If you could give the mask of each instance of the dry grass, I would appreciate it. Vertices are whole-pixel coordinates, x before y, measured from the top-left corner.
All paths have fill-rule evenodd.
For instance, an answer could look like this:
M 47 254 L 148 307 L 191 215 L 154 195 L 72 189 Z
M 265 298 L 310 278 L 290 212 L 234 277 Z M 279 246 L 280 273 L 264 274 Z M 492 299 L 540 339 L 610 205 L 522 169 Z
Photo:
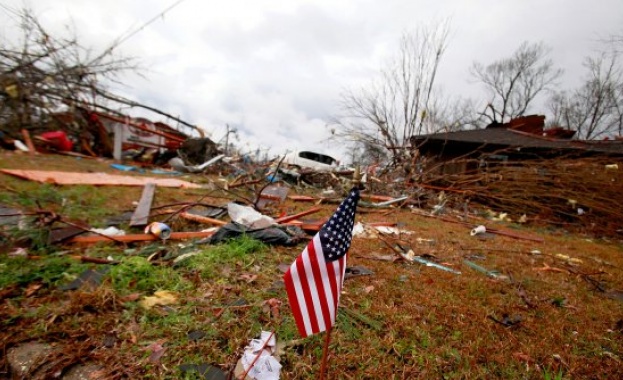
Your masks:
M 615 292 L 623 290 L 623 243 L 570 234 L 557 228 L 538 229 L 479 220 L 473 222 L 546 239 L 544 244 L 498 236 L 481 239 L 470 236 L 468 227 L 420 216 L 405 208 L 386 213 L 383 209 L 357 215 L 358 222 L 392 221 L 414 234 L 400 236 L 400 245 L 412 248 L 416 254 L 433 254 L 439 263 L 463 272 L 459 275 L 403 261 L 385 262 L 370 257 L 392 254 L 392 250 L 378 239 L 354 238 L 348 265 L 364 265 L 376 274 L 346 279 L 341 304 L 342 311 L 332 335 L 329 379 L 543 379 L 561 373 L 565 379 L 610 379 L 623 378 L 623 304 Z M 208 363 L 231 370 L 247 342 L 264 330 L 275 329 L 279 340 L 291 343 L 281 357 L 283 379 L 317 379 L 324 334 L 298 341 L 284 289 L 274 285 L 282 277 L 277 264 L 291 262 L 304 245 L 291 248 L 273 247 L 242 255 L 220 253 L 208 261 L 173 268 L 165 258 L 151 271 L 141 274 L 155 282 L 139 289 L 136 281 L 128 281 L 127 289 L 116 289 L 109 276 L 100 287 L 63 293 L 55 286 L 63 281 L 32 280 L 40 289 L 27 284 L 0 288 L 1 352 L 27 340 L 47 341 L 65 349 L 53 360 L 58 370 L 77 362 L 93 362 L 103 365 L 108 378 L 133 378 L 176 379 L 182 377 L 177 367 L 185 363 Z M 159 286 L 177 288 L 180 304 L 146 311 L 138 307 L 134 295 Z M 0 167 L 76 168 L 75 158 L 44 156 L 19 161 L 6 154 L 0 157 Z M 139 256 L 143 246 L 104 246 L 97 248 L 61 247 L 76 253 L 105 257 L 109 254 L 123 261 L 129 247 Z M 195 201 L 204 194 L 175 190 L 160 193 L 159 188 L 156 202 Z M 116 198 L 107 212 L 112 214 L 125 209 L 140 196 L 140 190 L 123 195 L 111 189 Z M 149 345 L 161 341 L 166 350 L 158 365 L 149 361 Z M 465 259 L 506 276 L 506 280 L 491 278 L 463 264 Z M 274 318 L 262 303 L 274 297 L 283 301 L 280 318 Z M 2 175 L 2 182 L 19 192 L 34 185 Z M 283 209 L 289 213 L 307 209 L 311 204 L 287 202 Z M 215 204 L 235 195 L 221 191 L 210 198 Z M 106 170 L 107 163 L 87 163 L 83 170 Z M 197 329 L 206 333 L 199 341 L 191 341 L 186 334 Z M 181 249 L 172 241 L 163 248 L 172 254 Z M 248 306 L 221 308 L 243 298 Z M 1 266 L 15 259 L 0 253 Z M 329 215 L 335 206 L 326 204 L 321 215 Z M 196 225 L 178 223 L 177 228 L 198 229 Z M 251 283 L 242 274 L 257 276 Z M 204 255 L 211 255 L 204 246 Z

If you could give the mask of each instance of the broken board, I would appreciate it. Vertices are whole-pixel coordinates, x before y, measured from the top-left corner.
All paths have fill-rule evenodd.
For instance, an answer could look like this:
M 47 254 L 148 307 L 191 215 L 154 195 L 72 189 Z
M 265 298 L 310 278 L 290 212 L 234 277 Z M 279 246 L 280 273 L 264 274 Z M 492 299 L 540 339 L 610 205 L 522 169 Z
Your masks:
M 162 187 L 185 188 L 200 188 L 203 186 L 178 179 L 147 177 L 116 175 L 104 173 L 88 173 L 32 170 L 19 170 L 1 169 L 0 172 L 21 178 L 44 183 L 50 183 L 60 185 L 89 185 L 128 186 L 143 186 L 149 183 L 154 183 L 158 186 Z
M 154 195 L 156 186 L 154 183 L 148 183 L 144 186 L 140 201 L 133 214 L 130 221 L 130 227 L 142 226 L 146 226 L 148 224 L 148 220 Z

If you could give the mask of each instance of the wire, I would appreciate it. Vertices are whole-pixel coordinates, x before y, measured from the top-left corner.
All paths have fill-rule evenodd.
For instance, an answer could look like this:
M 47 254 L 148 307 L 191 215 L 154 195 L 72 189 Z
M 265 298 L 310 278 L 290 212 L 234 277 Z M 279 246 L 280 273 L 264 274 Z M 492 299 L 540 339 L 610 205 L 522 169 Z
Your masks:
M 115 39 L 111 46 L 105 50 L 98 58 L 99 58 L 107 54 L 135 35 L 143 30 L 148 26 L 160 18 L 186 0 L 177 0 L 177 1 L 155 16 L 133 31 L 128 34 L 123 38 L 123 33 L 119 38 Z

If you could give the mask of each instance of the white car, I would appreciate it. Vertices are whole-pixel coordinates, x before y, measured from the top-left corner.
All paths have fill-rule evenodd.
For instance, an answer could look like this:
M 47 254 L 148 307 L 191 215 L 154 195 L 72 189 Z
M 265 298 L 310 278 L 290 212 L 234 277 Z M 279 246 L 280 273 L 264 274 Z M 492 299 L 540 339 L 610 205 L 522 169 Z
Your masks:
M 295 151 L 286 154 L 283 163 L 300 168 L 309 168 L 318 171 L 335 171 L 338 167 L 338 161 L 332 157 L 324 154 L 308 151 Z

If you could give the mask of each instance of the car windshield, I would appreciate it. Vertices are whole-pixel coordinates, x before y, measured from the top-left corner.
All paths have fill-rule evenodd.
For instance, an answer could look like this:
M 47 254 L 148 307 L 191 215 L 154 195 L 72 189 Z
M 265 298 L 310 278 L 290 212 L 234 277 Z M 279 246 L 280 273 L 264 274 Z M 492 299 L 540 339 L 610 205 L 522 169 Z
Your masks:
M 311 160 L 325 164 L 329 165 L 333 165 L 336 161 L 336 160 L 329 156 L 317 153 L 307 151 L 303 151 L 299 153 L 299 157 Z

